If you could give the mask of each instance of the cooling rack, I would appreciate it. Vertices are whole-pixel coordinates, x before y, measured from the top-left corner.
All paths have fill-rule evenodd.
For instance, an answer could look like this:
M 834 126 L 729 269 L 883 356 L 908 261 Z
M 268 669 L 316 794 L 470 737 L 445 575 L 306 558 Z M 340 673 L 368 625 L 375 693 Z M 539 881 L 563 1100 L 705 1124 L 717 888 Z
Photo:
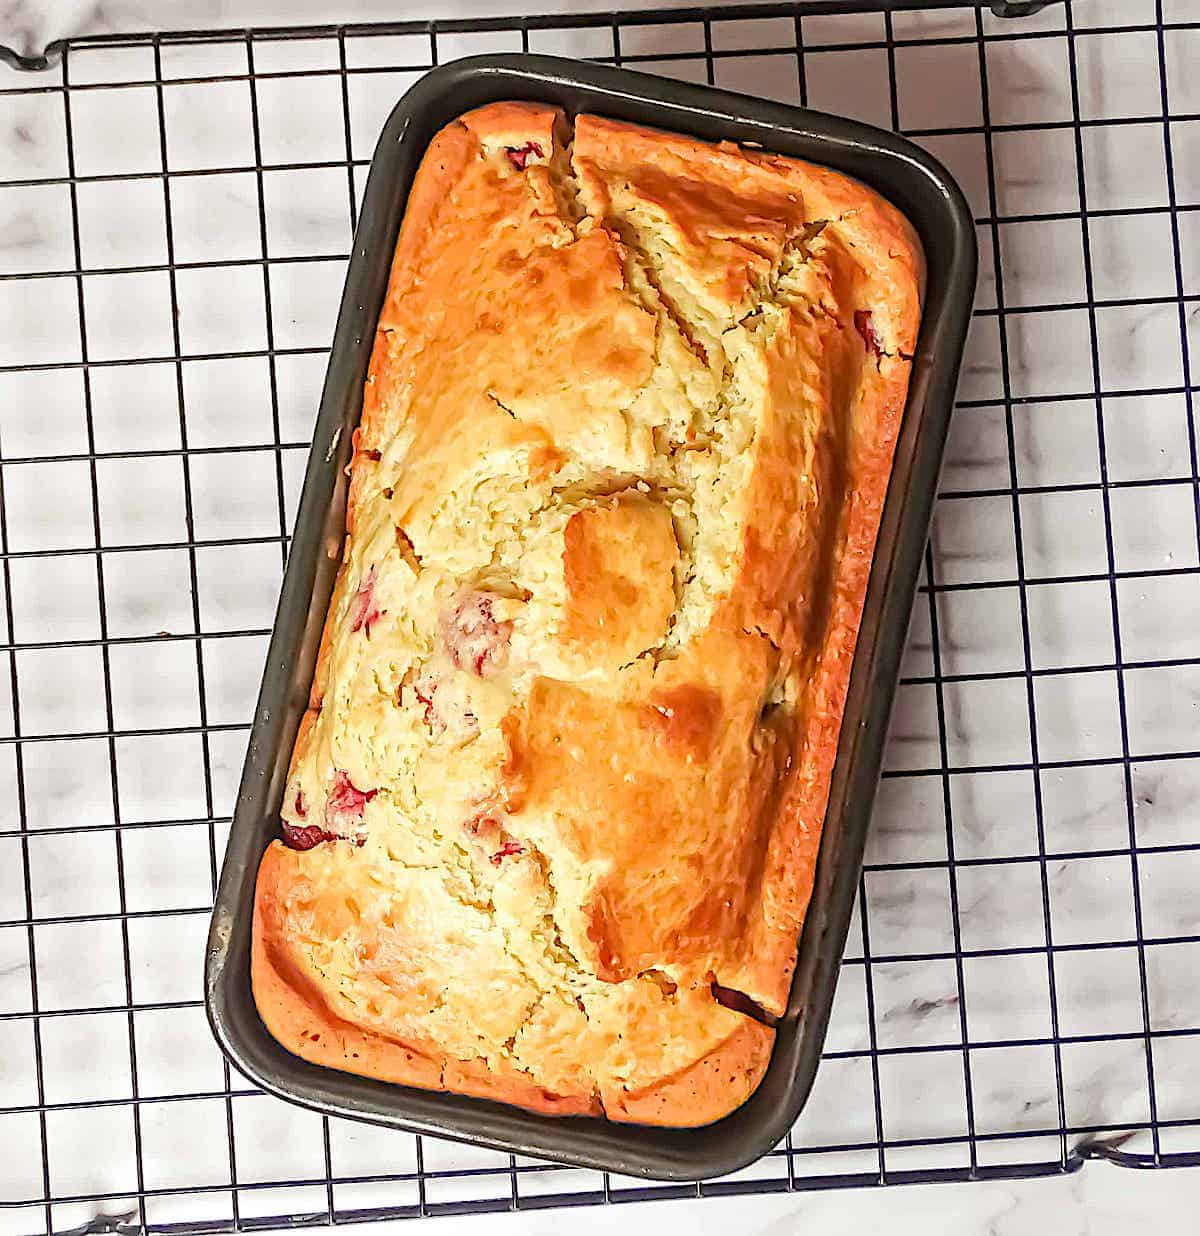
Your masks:
M 0 959 L 0 1232 L 65 1232 L 107 1221 L 123 1231 L 215 1232 L 388 1217 L 1075 1171 L 1091 1156 L 1142 1167 L 1200 1163 L 1200 503 L 1194 414 L 1200 235 L 1200 23 L 1186 0 L 895 7 L 863 0 L 798 5 L 82 38 L 53 45 L 44 57 L 0 56 Z M 859 901 L 824 1059 L 809 1106 L 782 1146 L 748 1170 L 701 1186 L 663 1187 L 319 1117 L 254 1091 L 217 1054 L 204 1021 L 200 975 L 204 936 L 366 166 L 382 120 L 399 93 L 430 65 L 474 52 L 524 49 L 607 60 L 858 117 L 904 131 L 949 165 L 973 202 L 983 259 L 976 313 Z

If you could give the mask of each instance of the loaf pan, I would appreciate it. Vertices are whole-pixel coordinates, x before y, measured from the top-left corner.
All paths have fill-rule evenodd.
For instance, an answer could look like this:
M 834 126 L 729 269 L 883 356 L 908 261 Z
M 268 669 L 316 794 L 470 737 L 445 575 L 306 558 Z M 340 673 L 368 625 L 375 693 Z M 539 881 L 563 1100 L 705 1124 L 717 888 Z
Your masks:
M 973 221 L 959 188 L 932 158 L 904 139 L 849 120 L 614 68 L 540 56 L 503 55 L 465 59 L 431 71 L 399 101 L 382 131 L 371 167 L 347 276 L 295 529 L 208 940 L 205 992 L 209 1020 L 219 1044 L 237 1069 L 261 1088 L 319 1111 L 477 1143 L 511 1152 L 652 1179 L 690 1181 L 732 1172 L 769 1151 L 784 1137 L 805 1103 L 818 1065 L 860 872 L 886 730 L 924 549 L 973 295 L 977 256 Z M 296 730 L 304 711 L 343 536 L 351 436 L 360 416 L 362 389 L 407 193 L 428 142 L 440 128 L 471 108 L 509 98 L 556 104 L 572 114 L 586 111 L 710 140 L 730 139 L 834 167 L 877 189 L 907 216 L 920 234 L 928 265 L 923 319 L 853 666 L 811 902 L 800 940 L 796 972 L 770 1064 L 758 1091 L 736 1112 L 699 1130 L 661 1129 L 580 1117 L 547 1117 L 490 1101 L 399 1086 L 313 1065 L 289 1053 L 270 1036 L 257 1014 L 250 983 L 251 920 L 256 874 L 265 846 L 279 835 L 279 811 Z

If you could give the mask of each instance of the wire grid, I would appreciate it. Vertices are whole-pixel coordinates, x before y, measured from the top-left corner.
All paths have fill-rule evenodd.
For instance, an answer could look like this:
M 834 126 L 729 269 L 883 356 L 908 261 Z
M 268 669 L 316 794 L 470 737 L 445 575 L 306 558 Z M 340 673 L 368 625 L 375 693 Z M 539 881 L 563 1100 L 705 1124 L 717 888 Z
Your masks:
M 1009 23 L 969 7 L 870 13 L 844 4 L 72 40 L 45 74 L 0 76 L 0 553 L 7 670 L 0 685 L 0 1231 L 67 1231 L 103 1215 L 126 1214 L 129 1229 L 204 1231 L 683 1196 L 1059 1173 L 1097 1155 L 1141 1165 L 1200 1163 L 1200 839 L 1195 831 L 1200 683 L 1200 510 L 1189 328 L 1200 316 L 1200 90 L 1184 68 L 1200 48 L 1200 25 L 1182 2 L 1067 4 Z M 741 1174 L 699 1186 L 662 1187 L 320 1117 L 256 1092 L 221 1060 L 204 1025 L 200 981 L 203 942 L 361 188 L 375 135 L 394 98 L 431 64 L 475 51 L 520 49 L 593 57 L 820 107 L 903 129 L 953 168 L 975 206 L 982 256 L 980 296 L 862 884 L 823 1064 L 809 1106 L 783 1146 Z

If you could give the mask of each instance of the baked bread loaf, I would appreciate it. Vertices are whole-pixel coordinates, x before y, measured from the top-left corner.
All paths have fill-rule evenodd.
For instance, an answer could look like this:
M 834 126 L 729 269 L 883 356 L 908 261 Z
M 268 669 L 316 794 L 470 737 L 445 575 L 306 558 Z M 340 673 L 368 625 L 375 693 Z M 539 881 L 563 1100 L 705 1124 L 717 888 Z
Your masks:
M 411 190 L 373 352 L 354 449 L 344 554 L 282 808 L 283 833 L 261 860 L 254 920 L 253 989 L 264 1024 L 289 1051 L 323 1065 L 400 1083 L 485 1096 L 538 1110 L 678 1126 L 710 1123 L 742 1103 L 760 1082 L 787 997 L 828 794 L 847 681 L 917 333 L 922 260 L 911 226 L 872 190 L 820 166 L 581 115 L 573 124 L 548 106 L 506 103 L 468 113 L 433 139 Z

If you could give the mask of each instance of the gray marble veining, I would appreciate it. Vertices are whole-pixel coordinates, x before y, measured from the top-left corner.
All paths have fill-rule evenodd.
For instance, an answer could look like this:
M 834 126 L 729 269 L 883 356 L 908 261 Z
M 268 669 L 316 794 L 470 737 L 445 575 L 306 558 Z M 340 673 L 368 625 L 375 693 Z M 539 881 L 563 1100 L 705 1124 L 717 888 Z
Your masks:
M 1187 339 L 1180 333 L 1156 57 L 1131 57 L 1098 30 L 1080 37 L 1081 166 L 1071 128 L 1010 128 L 991 141 L 996 209 L 1007 222 L 980 224 L 983 273 L 932 539 L 936 598 L 920 597 L 829 1041 L 812 1100 L 795 1133 L 796 1172 L 877 1171 L 875 1085 L 889 1171 L 967 1164 L 968 1094 L 982 1163 L 1057 1157 L 1058 1070 L 1071 1142 L 1150 1117 L 1150 1065 L 1160 1120 L 1200 1121 L 1200 729 L 1193 426 L 1181 385 Z M 185 823 L 230 811 L 281 566 L 277 537 L 290 523 L 349 239 L 350 190 L 361 191 L 361 168 L 283 170 L 271 166 L 344 158 L 340 87 L 332 79 L 276 79 L 261 98 L 265 255 L 245 82 L 173 84 L 176 77 L 246 72 L 242 44 L 162 51 L 177 319 L 166 269 L 166 222 L 155 91 L 147 86 L 72 96 L 97 501 L 104 547 L 103 605 L 110 639 L 160 634 L 153 644 L 113 645 L 107 690 L 119 732 L 112 752 L 99 644 L 100 597 L 80 353 L 78 290 L 72 277 L 0 281 L 0 447 L 23 734 L 20 819 L 11 741 L 0 747 L 0 921 L 23 922 L 29 896 L 52 1101 L 119 1099 L 130 1082 L 125 1015 L 68 1012 L 120 1003 L 175 1005 L 194 1001 L 212 867 L 224 834 Z M 150 1188 L 227 1184 L 226 1113 L 220 1100 L 199 1100 L 181 1117 L 179 1093 L 217 1093 L 221 1068 L 197 1008 L 138 1013 L 140 1128 Z M 947 130 L 921 138 L 959 177 L 981 219 L 991 215 L 977 48 L 904 46 L 911 35 L 969 38 L 975 23 L 949 11 L 896 15 L 894 49 L 901 123 L 935 131 L 953 107 Z M 0 14 L 0 42 L 29 52 L 69 33 L 395 18 L 425 9 L 368 2 L 352 12 L 319 3 L 13 3 Z M 1145 1189 L 1144 1179 L 1111 1185 L 1103 1171 L 1079 1181 L 843 1201 L 860 1226 L 841 1228 L 819 1199 L 788 1201 L 825 1231 L 947 1214 L 945 1230 L 1009 1236 Z M 804 20 L 812 103 L 890 123 L 879 15 Z M 988 42 L 986 56 L 992 122 L 1058 125 L 1073 113 L 1060 12 L 1036 20 L 1045 38 Z M 75 269 L 72 203 L 64 185 L 0 188 L 0 275 Z M 51 1179 L 55 1191 L 122 1193 L 134 1152 L 127 1107 L 103 1104 L 69 1122 L 55 1117 Z M 53 181 L 67 175 L 62 92 L 0 95 L 0 180 Z M 278 1147 L 273 1164 L 239 1158 L 240 1179 L 326 1172 L 317 1121 L 274 1102 L 237 1101 L 241 1148 L 261 1137 Z M 351 66 L 390 71 L 350 77 L 351 153 L 367 157 L 390 101 L 413 79 L 413 41 L 347 42 Z M 791 55 L 757 61 L 734 53 L 761 44 L 768 32 L 721 26 L 720 84 L 798 101 L 799 83 Z M 0 1021 L 0 1114 L 36 1102 L 28 1018 Z M 30 1008 L 32 969 L 26 927 L 0 927 L 0 1011 Z M 706 73 L 694 31 L 641 30 L 625 49 L 691 58 L 651 66 L 687 77 Z M 331 1153 L 346 1172 L 409 1153 L 353 1127 L 335 1126 Z M 255 67 L 269 73 L 337 66 L 337 45 L 264 43 Z M 127 981 L 119 919 L 76 925 L 72 913 L 116 913 L 114 806 L 122 821 L 130 967 Z M 148 62 L 141 48 L 77 63 L 79 80 L 141 80 Z M 439 1146 L 447 1165 L 499 1166 L 454 1186 L 508 1188 L 507 1160 L 488 1151 Z M 187 518 L 210 545 L 195 554 L 207 723 L 216 727 L 202 743 Z M 41 1157 L 16 1153 L 0 1164 L 0 1195 L 41 1190 Z M 1177 125 L 1176 199 L 1199 205 L 1192 129 Z M 1184 288 L 1200 292 L 1195 212 L 1180 211 Z M 1169 52 L 1173 109 L 1193 114 L 1199 106 Z M 268 259 L 274 345 L 285 351 L 268 367 L 262 258 Z M 0 673 L 0 739 L 15 729 L 10 674 Z M 1088 267 L 1078 219 L 1080 179 L 1094 217 Z M 181 388 L 189 445 L 188 516 L 179 457 Z M 10 856 L 19 826 L 29 829 L 29 883 Z M 1163 1149 L 1195 1150 L 1194 1129 L 1163 1129 Z M 325 1206 L 296 1190 L 269 1201 L 276 1211 Z M 1187 1191 L 1176 1181 L 1156 1183 L 1142 1213 Z M 594 55 L 586 28 L 547 48 Z M 398 1186 L 356 1186 L 363 1205 L 399 1197 Z M 503 0 L 452 5 L 454 14 L 509 11 Z M 769 1200 L 741 1212 L 768 1231 Z M 283 442 L 278 474 L 271 445 L 277 416 Z

